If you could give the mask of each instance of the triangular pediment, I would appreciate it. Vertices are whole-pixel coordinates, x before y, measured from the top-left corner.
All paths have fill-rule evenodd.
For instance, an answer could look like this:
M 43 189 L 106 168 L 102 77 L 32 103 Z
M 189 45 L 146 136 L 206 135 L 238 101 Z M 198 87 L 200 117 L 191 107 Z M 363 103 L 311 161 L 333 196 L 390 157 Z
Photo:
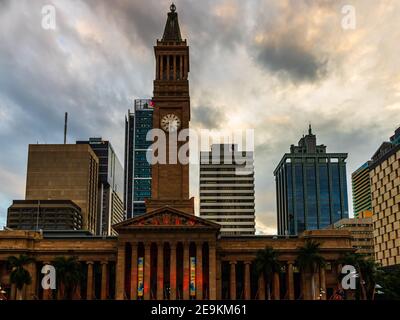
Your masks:
M 113 226 L 114 229 L 118 232 L 125 230 L 140 229 L 174 229 L 202 229 L 219 231 L 221 225 L 182 211 L 166 206 L 147 213 L 124 221 Z

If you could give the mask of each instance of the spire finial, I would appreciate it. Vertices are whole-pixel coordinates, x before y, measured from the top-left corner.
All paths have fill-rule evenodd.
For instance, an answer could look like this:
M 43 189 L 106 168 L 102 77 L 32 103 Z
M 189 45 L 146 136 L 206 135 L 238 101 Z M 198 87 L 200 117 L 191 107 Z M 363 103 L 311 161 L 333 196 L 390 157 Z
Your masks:
M 174 3 L 172 3 L 170 7 L 170 11 L 167 16 L 168 16 L 162 39 L 162 41 L 167 41 L 165 42 L 171 41 L 178 42 L 182 41 L 179 25 L 178 20 L 178 14 L 176 11 L 176 7 Z
M 312 135 L 312 130 L 311 123 L 309 123 L 309 135 Z

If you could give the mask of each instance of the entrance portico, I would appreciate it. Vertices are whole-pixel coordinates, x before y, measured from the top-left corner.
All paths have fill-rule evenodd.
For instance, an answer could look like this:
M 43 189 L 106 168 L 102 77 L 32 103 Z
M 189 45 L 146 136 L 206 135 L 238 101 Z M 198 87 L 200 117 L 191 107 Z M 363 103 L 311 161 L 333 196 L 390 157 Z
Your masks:
M 117 273 L 116 285 L 117 299 L 171 300 L 206 299 L 216 299 L 216 284 L 217 266 L 216 247 L 220 226 L 217 224 L 167 206 L 141 216 L 123 222 L 113 227 L 119 233 L 117 248 L 118 248 L 116 269 Z

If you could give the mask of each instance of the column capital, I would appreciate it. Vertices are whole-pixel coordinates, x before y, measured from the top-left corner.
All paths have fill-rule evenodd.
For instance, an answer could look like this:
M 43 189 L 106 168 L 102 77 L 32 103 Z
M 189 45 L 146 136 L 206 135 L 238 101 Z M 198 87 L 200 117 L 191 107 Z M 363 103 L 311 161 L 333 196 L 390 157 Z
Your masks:
M 94 261 L 86 261 L 86 264 L 89 265 L 93 265 L 94 263 Z
M 243 262 L 245 263 L 243 264 L 247 265 L 251 265 L 252 263 L 253 262 L 248 260 Z
M 108 265 L 109 261 L 107 260 L 103 260 L 99 262 L 101 263 L 99 264 L 104 265 Z
M 160 240 L 156 241 L 157 246 L 164 246 L 165 241 L 163 240 Z
M 137 241 L 131 241 L 129 242 L 131 246 L 137 246 L 139 242 Z
M 209 248 L 216 249 L 216 245 L 217 246 L 215 242 L 207 242 L 209 247 Z
M 145 248 L 151 248 L 151 246 L 152 242 L 150 241 L 146 242 L 143 243 Z
M 235 264 L 236 266 L 237 262 L 238 261 L 229 261 L 229 264 L 232 264 L 230 265 Z

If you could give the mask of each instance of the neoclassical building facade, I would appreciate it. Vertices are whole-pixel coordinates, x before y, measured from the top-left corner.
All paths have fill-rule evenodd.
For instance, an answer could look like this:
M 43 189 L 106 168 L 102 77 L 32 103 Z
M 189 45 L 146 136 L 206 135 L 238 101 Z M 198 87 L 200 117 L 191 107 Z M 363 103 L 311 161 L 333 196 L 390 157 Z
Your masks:
M 353 251 L 349 231 L 327 230 L 307 231 L 298 237 L 253 236 L 229 238 L 220 237 L 218 225 L 192 215 L 170 208 L 162 208 L 151 213 L 125 221 L 115 227 L 119 235 L 105 238 L 72 232 L 64 234 L 23 231 L 0 231 L 0 283 L 12 300 L 16 295 L 15 285 L 10 284 L 7 262 L 8 256 L 28 255 L 35 260 L 26 267 L 32 276 L 33 282 L 24 288 L 24 299 L 58 299 L 58 290 L 43 290 L 41 280 L 44 276 L 41 272 L 43 265 L 52 264 L 56 257 L 77 257 L 83 268 L 84 276 L 73 299 L 165 300 L 202 299 L 267 299 L 266 280 L 256 274 L 254 261 L 258 250 L 272 246 L 278 253 L 282 268 L 281 272 L 274 275 L 271 287 L 272 299 L 327 299 L 332 295 L 337 284 L 339 266 L 336 261 L 345 253 Z M 303 246 L 308 238 L 321 243 L 321 253 L 328 263 L 313 276 L 316 281 L 314 296 L 311 292 L 310 274 L 303 275 L 307 281 L 303 282 L 300 273 L 295 264 L 299 248 Z

